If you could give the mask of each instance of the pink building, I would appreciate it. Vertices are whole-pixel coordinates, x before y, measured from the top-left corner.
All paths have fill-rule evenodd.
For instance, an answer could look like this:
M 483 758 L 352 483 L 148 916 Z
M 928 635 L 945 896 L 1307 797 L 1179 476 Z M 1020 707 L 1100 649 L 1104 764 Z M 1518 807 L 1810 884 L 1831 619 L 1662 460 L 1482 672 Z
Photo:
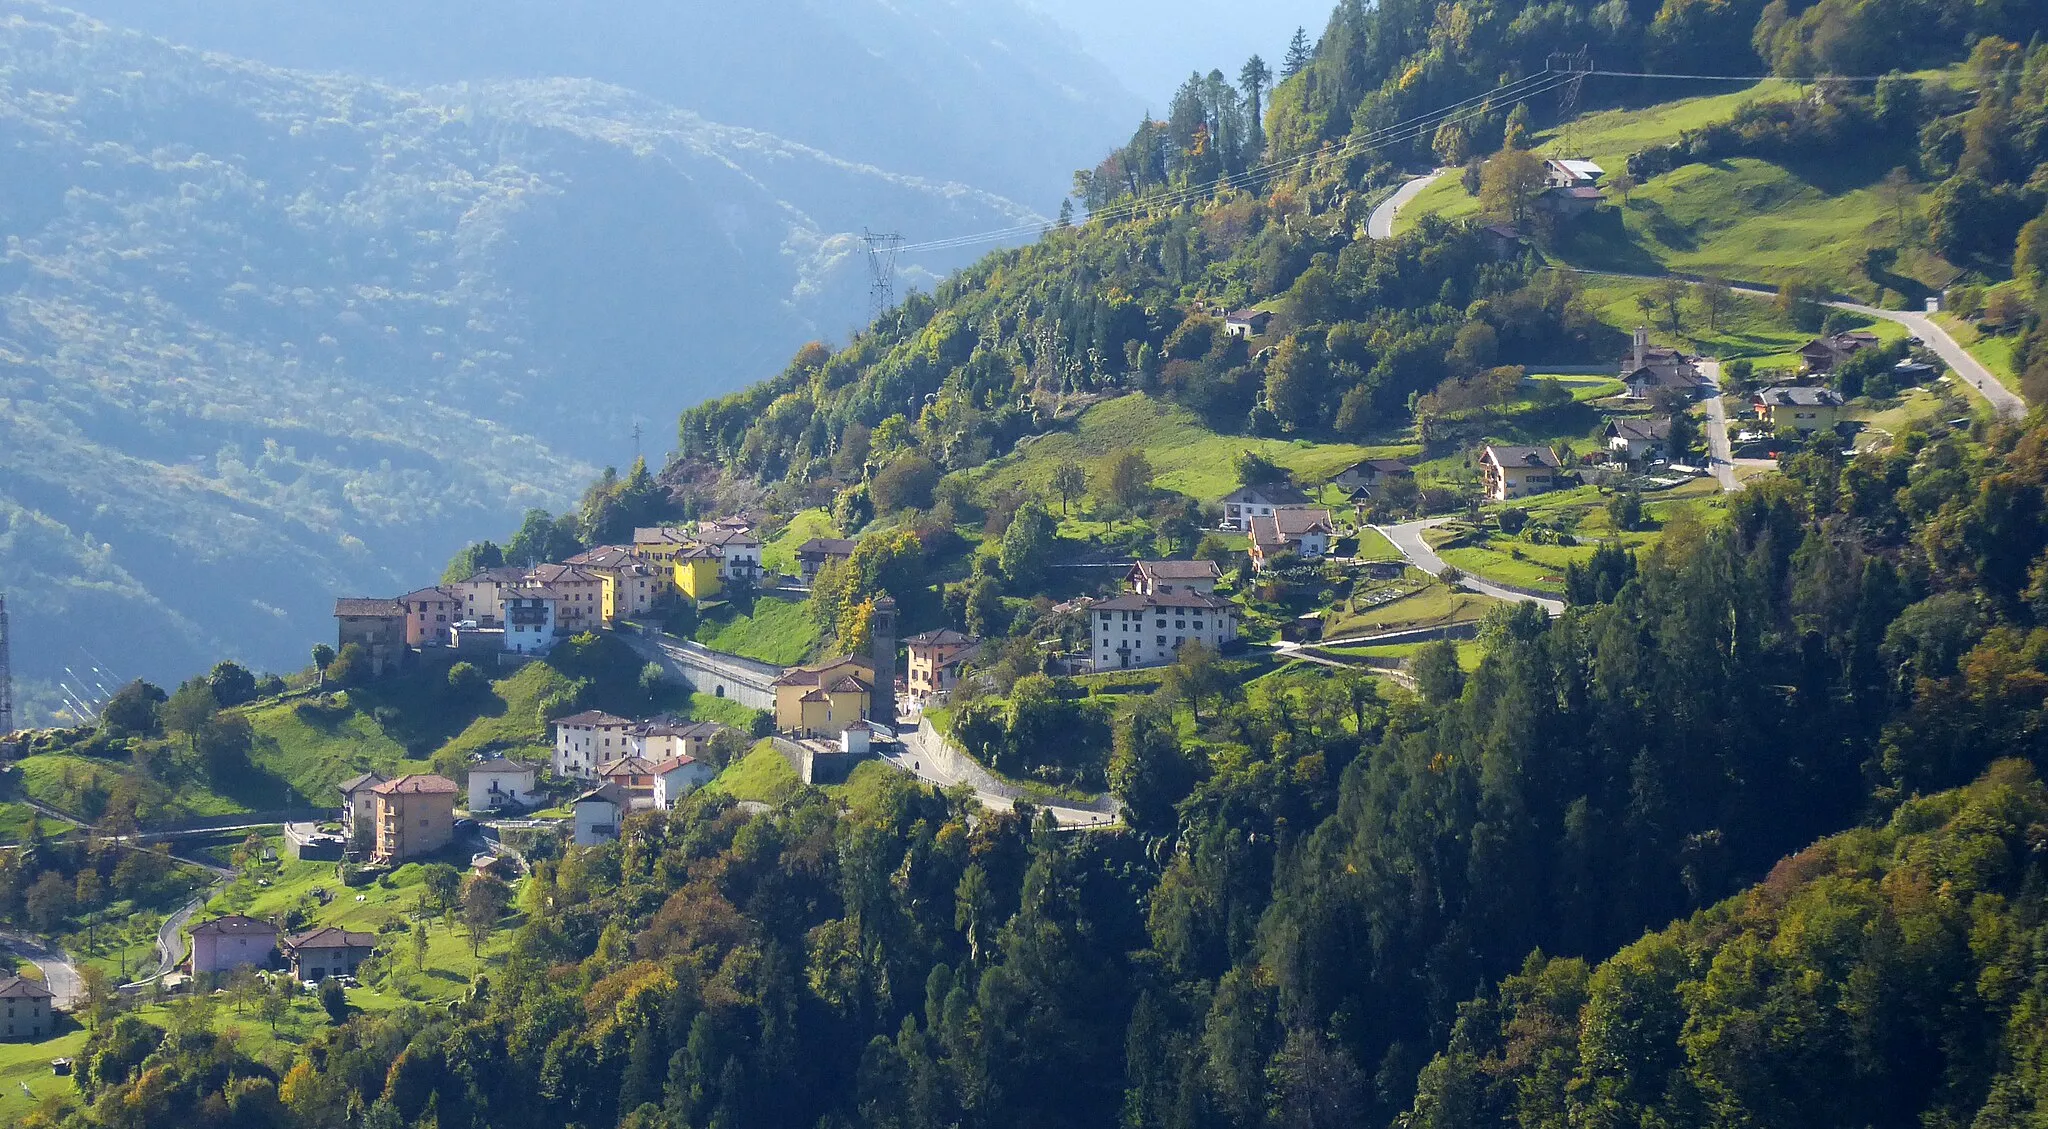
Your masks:
M 278 931 L 270 923 L 240 915 L 228 915 L 196 924 L 188 930 L 191 940 L 190 971 L 195 974 L 226 972 L 239 967 L 260 967 L 270 962 L 277 947 Z

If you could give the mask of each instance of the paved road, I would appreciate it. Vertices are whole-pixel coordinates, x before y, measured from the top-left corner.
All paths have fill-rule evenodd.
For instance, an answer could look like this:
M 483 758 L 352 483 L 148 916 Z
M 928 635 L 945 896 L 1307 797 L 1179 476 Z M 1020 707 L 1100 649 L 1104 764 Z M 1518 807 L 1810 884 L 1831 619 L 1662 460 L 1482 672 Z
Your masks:
M 1848 302 L 1831 302 L 1833 307 L 1894 322 L 1906 327 L 1911 335 L 1918 337 L 1967 383 L 1989 402 L 1998 414 L 2008 419 L 2021 419 L 2028 409 L 2025 401 L 2006 387 L 2002 382 L 1926 314 L 1885 310 Z
M 1415 566 L 1432 575 L 1439 575 L 1450 566 L 1431 549 L 1424 538 L 1425 531 L 1457 519 L 1450 517 L 1440 517 L 1393 526 L 1374 526 Z M 1543 607 L 1552 616 L 1562 615 L 1566 605 L 1560 600 L 1538 597 L 1500 587 L 1469 575 L 1464 575 L 1460 583 L 1463 588 L 1509 602 L 1531 602 Z
M 949 757 L 935 749 L 920 726 L 899 723 L 902 745 L 877 745 L 878 755 L 887 763 L 941 789 L 948 789 L 964 784 L 973 788 L 976 797 L 983 807 L 996 811 L 1011 811 L 1015 803 L 1014 792 L 965 756 Z M 1117 818 L 1099 811 L 1027 800 L 1044 811 L 1050 811 L 1062 828 L 1076 829 L 1113 826 Z
M 1705 403 L 1711 468 L 1725 493 L 1739 492 L 1743 487 L 1736 473 L 1731 441 L 1729 437 L 1727 419 L 1721 397 L 1721 365 L 1719 361 L 1701 361 L 1701 373 L 1711 387 Z
M 1393 227 L 1397 213 L 1450 169 L 1440 168 L 1428 174 L 1412 179 L 1405 183 L 1391 196 L 1376 207 L 1370 217 L 1368 225 L 1368 236 L 1374 240 L 1385 240 L 1393 238 L 1394 232 Z
M 61 1009 L 70 1009 L 84 997 L 83 983 L 76 968 L 65 953 L 30 937 L 9 932 L 0 932 L 0 946 L 26 959 L 41 971 L 45 984 L 55 996 L 54 1005 Z
M 1981 363 L 1924 313 L 1886 310 L 1848 301 L 1830 301 L 1830 307 L 1893 322 L 1907 328 L 1910 335 L 1918 337 L 2002 416 L 2009 419 L 2020 419 L 2026 414 L 2027 406 L 2022 398 L 2008 389 Z M 1685 274 L 1652 275 L 1567 268 L 1576 273 L 1654 281 L 1672 277 L 1697 282 L 1698 278 Z M 1729 288 L 1735 292 L 1753 296 L 1775 298 L 1776 292 L 1754 286 L 1733 285 Z

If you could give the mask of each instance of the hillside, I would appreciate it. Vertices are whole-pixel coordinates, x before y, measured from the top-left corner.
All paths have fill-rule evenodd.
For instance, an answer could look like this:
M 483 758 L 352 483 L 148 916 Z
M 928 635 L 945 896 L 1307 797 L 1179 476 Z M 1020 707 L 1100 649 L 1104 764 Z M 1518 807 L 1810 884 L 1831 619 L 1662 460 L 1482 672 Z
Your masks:
M 0 136 L 11 156 L 0 205 L 0 558 L 14 616 L 16 670 L 31 717 L 50 704 L 47 681 L 97 661 L 115 677 L 172 680 L 225 654 L 269 668 L 294 669 L 322 636 L 335 593 L 405 591 L 435 577 L 453 547 L 535 505 L 560 506 L 600 462 L 630 460 L 629 430 L 730 386 L 803 340 L 850 325 L 866 303 L 866 262 L 846 233 L 867 224 L 924 231 L 975 230 L 1028 218 L 1025 209 L 973 189 L 907 178 L 589 82 L 541 81 L 409 91 L 352 79 L 291 73 L 179 49 L 23 0 L 0 9 Z M 943 256 L 906 263 L 910 273 L 949 265 Z
M 1061 30 L 1011 0 L 948 3 L 943 0 L 749 0 L 499 0 L 484 18 L 468 6 L 391 0 L 234 0 L 195 6 L 146 0 L 75 0 L 69 7 L 190 46 L 295 69 L 353 73 L 411 86 L 562 78 L 598 80 L 725 123 L 756 129 L 880 168 L 1015 196 L 1049 213 L 1067 186 L 1067 171 L 1085 161 L 1136 117 L 1143 103 Z M 944 217 L 922 217 L 905 228 L 930 238 Z
M 1882 826 L 1827 839 L 1784 860 L 1757 886 L 1597 963 L 1533 954 L 1522 972 L 1462 1012 L 1444 1053 L 1425 1069 L 1410 1124 L 1430 1128 L 1555 1125 L 1567 1112 L 1629 1123 L 1719 1121 L 1819 1125 L 1931 1124 L 2024 1125 L 2044 1107 L 2041 952 L 2048 873 L 2048 793 L 2027 765 L 2006 761 L 1967 789 L 1911 801 Z

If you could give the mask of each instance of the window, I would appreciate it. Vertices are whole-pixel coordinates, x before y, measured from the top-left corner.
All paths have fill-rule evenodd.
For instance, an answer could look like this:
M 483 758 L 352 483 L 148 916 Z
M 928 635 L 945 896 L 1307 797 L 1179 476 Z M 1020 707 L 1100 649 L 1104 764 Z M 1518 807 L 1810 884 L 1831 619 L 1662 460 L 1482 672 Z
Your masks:
M 1156 641 L 1156 645 L 1161 648 L 1166 647 L 1166 637 L 1162 635 L 1157 637 Z

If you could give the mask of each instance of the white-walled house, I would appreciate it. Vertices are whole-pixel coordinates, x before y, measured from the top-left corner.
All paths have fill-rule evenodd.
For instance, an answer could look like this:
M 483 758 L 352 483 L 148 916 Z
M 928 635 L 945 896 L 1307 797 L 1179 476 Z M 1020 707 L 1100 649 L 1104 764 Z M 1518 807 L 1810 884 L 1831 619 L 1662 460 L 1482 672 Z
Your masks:
M 512 654 L 545 655 L 552 649 L 556 640 L 558 609 L 565 598 L 562 594 L 544 585 L 504 589 L 502 596 L 505 635 L 502 649 Z
M 277 947 L 278 931 L 271 923 L 241 915 L 226 915 L 190 926 L 191 950 L 188 969 L 194 974 L 226 972 L 239 967 L 260 967 L 269 964 Z
M 655 763 L 652 770 L 655 808 L 667 810 L 678 800 L 702 787 L 718 774 L 709 763 L 685 754 L 680 754 Z
M 531 766 L 500 757 L 471 764 L 468 777 L 468 809 L 473 812 L 495 810 L 511 806 L 527 806 L 539 795 L 536 791 L 536 770 Z
M 629 804 L 622 791 L 614 784 L 606 783 L 579 796 L 573 803 L 573 844 L 580 846 L 592 846 L 615 841 L 618 837 L 620 823 L 629 808 Z
M 1315 507 L 1279 507 L 1272 515 L 1253 518 L 1250 554 L 1256 571 L 1264 572 L 1272 558 L 1284 552 L 1292 552 L 1302 562 L 1317 562 L 1327 555 L 1336 532 L 1333 518 L 1328 510 Z
M 1088 606 L 1091 635 L 1090 652 L 1096 671 L 1138 668 L 1172 663 L 1181 647 L 1194 640 L 1217 650 L 1238 639 L 1238 618 L 1234 604 L 1212 595 L 1187 591 L 1168 594 L 1128 593 Z
M 595 778 L 599 768 L 614 761 L 638 754 L 641 746 L 634 732 L 637 722 L 601 711 L 588 711 L 555 720 L 555 742 L 552 764 L 553 771 L 558 777 L 589 780 Z
M 1290 485 L 1259 485 L 1241 487 L 1223 499 L 1224 524 L 1240 532 L 1250 532 L 1253 520 L 1259 517 L 1271 517 L 1279 508 L 1306 505 L 1309 500 L 1305 494 Z

